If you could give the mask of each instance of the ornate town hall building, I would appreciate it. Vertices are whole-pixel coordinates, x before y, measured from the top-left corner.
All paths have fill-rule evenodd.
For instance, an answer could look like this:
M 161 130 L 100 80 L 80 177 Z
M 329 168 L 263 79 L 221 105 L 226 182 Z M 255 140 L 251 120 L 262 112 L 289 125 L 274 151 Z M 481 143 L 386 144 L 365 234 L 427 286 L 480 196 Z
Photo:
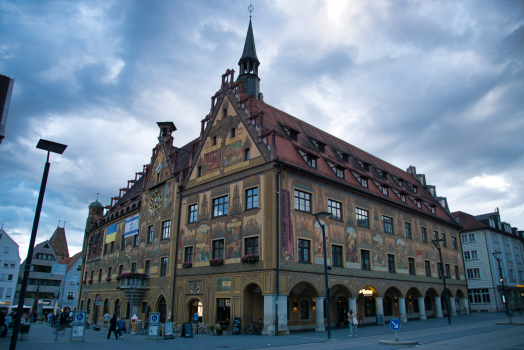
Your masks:
M 220 88 L 212 98 L 210 112 L 201 122 L 201 132 L 195 140 L 180 148 L 173 145 L 176 128 L 172 122 L 159 122 L 160 134 L 149 163 L 106 208 L 97 201 L 90 204 L 85 237 L 86 261 L 81 289 L 87 284 L 89 290 L 78 305 L 96 319 L 107 312 L 127 316 L 135 313 L 143 322 L 150 311 L 160 311 L 162 320 L 189 322 L 197 312 L 203 324 L 221 323 L 231 327 L 234 317 L 240 317 L 243 327 L 255 318 L 264 320 L 264 334 L 274 334 L 276 324 L 281 333 L 299 329 L 324 330 L 326 308 L 330 307 L 331 325 L 344 326 L 349 308 L 356 309 L 365 323 L 374 323 L 380 314 L 386 321 L 397 316 L 403 321 L 412 318 L 441 317 L 448 312 L 454 315 L 468 311 L 467 291 L 459 237 L 460 227 L 450 215 L 445 198 L 437 197 L 435 187 L 426 184 L 426 178 L 412 167 L 404 171 L 354 146 L 265 103 L 260 92 L 257 57 L 252 26 L 250 22 L 237 80 L 232 69 L 222 76 Z M 435 239 L 445 239 L 441 245 L 451 310 L 445 308 L 438 250 L 430 242 Z M 324 282 L 324 253 L 327 257 L 331 302 L 327 303 Z M 331 216 L 317 221 L 313 213 L 330 212 Z M 325 226 L 326 248 L 324 252 L 321 224 Z M 100 307 L 93 306 L 97 294 L 101 296 Z

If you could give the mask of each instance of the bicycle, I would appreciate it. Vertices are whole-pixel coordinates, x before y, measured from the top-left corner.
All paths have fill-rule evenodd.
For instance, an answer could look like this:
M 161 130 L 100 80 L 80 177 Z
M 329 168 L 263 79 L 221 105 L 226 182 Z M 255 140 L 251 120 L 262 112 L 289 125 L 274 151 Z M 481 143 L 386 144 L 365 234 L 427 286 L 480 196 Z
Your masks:
M 261 322 L 256 322 L 256 320 L 257 319 L 253 318 L 253 322 L 247 326 L 245 327 L 244 332 L 245 334 L 250 335 L 255 334 L 253 333 L 261 334 L 261 333 L 263 329 L 263 322 L 261 318 L 260 321 Z
M 53 333 L 55 334 L 57 333 L 62 335 L 65 334 L 66 327 L 67 327 L 65 323 L 61 323 L 58 328 L 56 325 L 56 322 L 54 328 Z

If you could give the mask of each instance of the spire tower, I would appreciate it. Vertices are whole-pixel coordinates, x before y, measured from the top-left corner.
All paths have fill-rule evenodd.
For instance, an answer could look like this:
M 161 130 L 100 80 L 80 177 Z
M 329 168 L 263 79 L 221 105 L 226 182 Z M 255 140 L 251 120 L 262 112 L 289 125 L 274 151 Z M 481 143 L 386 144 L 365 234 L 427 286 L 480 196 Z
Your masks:
M 256 54 L 255 42 L 253 32 L 252 24 L 250 15 L 250 20 L 243 53 L 238 63 L 240 69 L 240 73 L 238 77 L 238 80 L 243 82 L 243 92 L 253 96 L 258 99 L 260 99 L 260 79 L 258 76 L 258 68 L 260 63 Z M 254 10 L 250 5 L 250 13 Z

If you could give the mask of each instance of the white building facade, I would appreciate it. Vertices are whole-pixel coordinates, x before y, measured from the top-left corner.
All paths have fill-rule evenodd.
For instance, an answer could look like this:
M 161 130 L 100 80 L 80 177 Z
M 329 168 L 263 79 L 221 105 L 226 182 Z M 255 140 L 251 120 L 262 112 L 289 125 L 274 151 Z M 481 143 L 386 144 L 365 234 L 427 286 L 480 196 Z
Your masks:
M 461 238 L 469 296 L 471 310 L 480 312 L 484 311 L 493 312 L 506 311 L 506 306 L 512 310 L 524 308 L 524 267 L 523 260 L 524 238 L 523 232 L 511 227 L 511 225 L 500 220 L 499 211 L 478 216 L 474 216 L 461 212 L 451 213 L 460 223 L 463 227 Z
M 20 266 L 19 245 L 2 229 L 0 229 L 0 309 L 4 309 L 13 305 L 13 303 Z
M 64 278 L 65 285 L 63 287 L 63 293 L 61 296 L 61 304 L 62 308 L 68 308 L 73 311 L 77 306 L 78 297 L 81 272 L 82 268 L 82 252 L 80 252 L 71 257 L 72 258 L 67 258 L 60 263 L 65 263 L 65 260 L 67 260 L 67 270 L 66 274 Z

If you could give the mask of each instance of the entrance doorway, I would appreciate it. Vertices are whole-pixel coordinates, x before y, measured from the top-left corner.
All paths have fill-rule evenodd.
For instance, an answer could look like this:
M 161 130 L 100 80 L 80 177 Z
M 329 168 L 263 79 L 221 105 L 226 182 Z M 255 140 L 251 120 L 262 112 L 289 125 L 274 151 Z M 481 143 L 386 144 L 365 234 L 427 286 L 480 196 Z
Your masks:
M 161 323 L 165 323 L 166 322 L 167 310 L 167 304 L 165 299 L 163 296 L 159 299 L 158 306 L 158 311 L 160 314 L 160 321 Z
M 337 304 L 338 325 L 341 326 L 349 326 L 348 315 L 347 317 L 349 310 L 349 303 L 347 298 L 345 297 L 338 297 Z
M 189 302 L 189 321 L 190 323 L 194 323 L 194 314 L 197 313 L 198 315 L 198 322 L 200 323 L 202 322 L 203 312 L 203 303 L 197 299 L 195 299 Z

